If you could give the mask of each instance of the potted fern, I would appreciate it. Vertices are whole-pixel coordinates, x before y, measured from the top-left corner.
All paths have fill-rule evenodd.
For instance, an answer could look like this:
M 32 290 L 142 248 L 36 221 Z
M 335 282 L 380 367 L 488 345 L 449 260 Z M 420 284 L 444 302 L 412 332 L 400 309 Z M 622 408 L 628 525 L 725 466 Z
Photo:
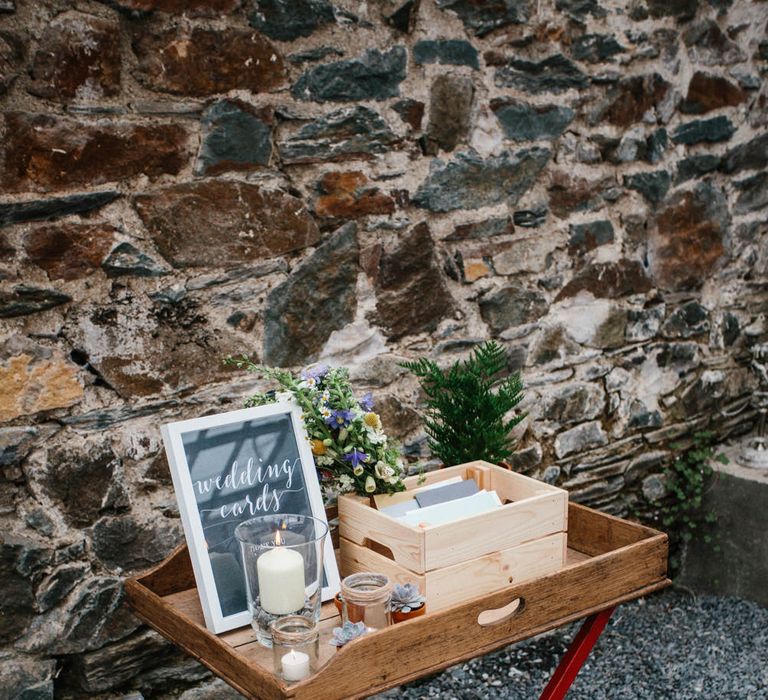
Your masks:
M 468 359 L 456 362 L 446 370 L 442 369 L 432 360 L 425 358 L 401 364 L 417 377 L 427 398 L 425 424 L 429 449 L 447 466 L 482 460 L 498 464 L 503 463 L 514 453 L 514 441 L 511 436 L 512 429 L 525 418 L 525 413 L 507 417 L 523 398 L 521 378 L 518 373 L 508 373 L 508 358 L 505 349 L 494 341 L 487 341 L 472 351 Z

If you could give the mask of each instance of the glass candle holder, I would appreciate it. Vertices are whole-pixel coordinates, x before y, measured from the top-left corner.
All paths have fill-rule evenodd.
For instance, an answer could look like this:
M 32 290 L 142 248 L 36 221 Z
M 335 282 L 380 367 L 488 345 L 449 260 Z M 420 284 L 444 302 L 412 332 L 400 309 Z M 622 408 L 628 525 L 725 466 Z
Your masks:
M 354 623 L 362 621 L 365 625 L 368 631 L 384 628 L 390 624 L 390 605 L 392 590 L 392 583 L 386 575 L 375 573 L 363 572 L 350 575 L 341 581 L 342 611 L 342 621 Z
M 319 628 L 316 622 L 305 617 L 297 615 L 290 615 L 277 619 L 271 623 L 271 631 L 273 655 L 274 673 L 287 682 L 292 683 L 306 679 L 317 671 L 319 656 Z
M 302 515 L 281 514 L 258 517 L 245 521 L 236 527 L 235 534 L 240 543 L 249 609 L 252 615 L 252 625 L 260 643 L 268 647 L 272 646 L 271 623 L 287 615 L 300 615 L 315 623 L 319 622 L 323 576 L 323 549 L 328 530 L 326 522 L 313 517 Z

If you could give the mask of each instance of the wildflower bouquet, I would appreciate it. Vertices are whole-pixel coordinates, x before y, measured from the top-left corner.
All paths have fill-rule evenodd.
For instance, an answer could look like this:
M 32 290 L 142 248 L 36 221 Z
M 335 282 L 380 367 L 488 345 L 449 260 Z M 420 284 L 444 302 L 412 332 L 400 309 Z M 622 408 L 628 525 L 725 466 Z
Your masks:
M 340 493 L 355 491 L 361 495 L 396 492 L 404 490 L 402 479 L 404 467 L 397 448 L 384 433 L 379 415 L 374 412 L 371 394 L 367 393 L 359 400 L 355 398 L 346 368 L 331 368 L 323 364 L 312 365 L 302 370 L 298 378 L 287 371 L 254 364 L 246 357 L 228 360 L 237 367 L 260 373 L 277 381 L 283 391 L 255 395 L 246 402 L 248 406 L 261 405 L 285 398 L 292 398 L 301 407 L 322 489 L 327 501 L 332 501 Z

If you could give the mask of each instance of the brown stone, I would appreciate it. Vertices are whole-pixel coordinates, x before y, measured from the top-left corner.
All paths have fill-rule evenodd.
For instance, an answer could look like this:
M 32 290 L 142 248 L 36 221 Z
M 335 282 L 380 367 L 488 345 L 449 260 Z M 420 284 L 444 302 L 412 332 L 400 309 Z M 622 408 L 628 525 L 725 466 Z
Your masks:
M 118 300 L 105 299 L 103 303 L 80 304 L 76 314 L 70 314 L 62 332 L 67 341 L 86 357 L 90 366 L 123 398 L 138 398 L 183 388 L 199 387 L 224 378 L 228 373 L 219 358 L 242 351 L 233 334 L 221 329 L 213 329 L 207 317 L 201 313 L 198 302 L 189 296 L 172 303 L 163 301 L 150 302 L 145 294 L 137 295 L 127 293 Z
M 136 13 L 147 13 L 156 12 L 172 14 L 183 14 L 190 17 L 216 17 L 222 14 L 227 14 L 241 7 L 241 0 L 102 0 L 123 10 Z
M 696 72 L 689 83 L 686 99 L 681 105 L 681 111 L 693 114 L 699 114 L 723 107 L 739 105 L 747 98 L 742 89 L 722 77 L 701 72 Z
M 463 280 L 468 283 L 471 283 L 490 274 L 491 270 L 487 263 L 481 258 L 471 258 L 463 260 Z
M 421 129 L 422 122 L 425 108 L 425 103 L 411 99 L 404 99 L 395 103 L 392 107 L 397 113 L 403 121 L 417 131 Z
M 133 48 L 139 60 L 139 77 L 150 88 L 175 94 L 203 96 L 240 89 L 256 93 L 270 91 L 282 85 L 285 79 L 285 67 L 281 54 L 271 42 L 255 30 L 193 28 L 188 31 L 177 28 L 152 32 L 143 27 L 134 34 Z
M 5 94 L 14 82 L 22 67 L 24 56 L 24 47 L 20 38 L 11 32 L 5 31 L 0 31 L 0 95 Z
M 438 75 L 432 85 L 430 93 L 430 103 L 429 120 L 427 131 L 428 152 L 435 154 L 440 150 L 451 151 L 466 138 L 469 128 L 474 91 L 472 80 L 465 76 L 459 76 L 448 74 Z
M 20 416 L 36 414 L 37 412 L 72 406 L 83 398 L 83 388 L 77 378 L 78 370 L 76 366 L 57 354 L 47 358 L 36 358 L 26 352 L 11 357 L 5 362 L 0 364 L 0 386 L 4 387 L 0 395 L 0 422 L 12 420 Z
M 280 190 L 269 191 L 256 184 L 225 180 L 208 180 L 199 182 L 179 184 L 134 197 L 135 207 L 154 239 L 161 253 L 176 267 L 214 266 L 229 266 L 284 254 L 314 244 L 320 238 L 317 225 L 300 200 Z
M 72 280 L 89 275 L 99 267 L 110 250 L 117 230 L 108 224 L 47 224 L 35 227 L 27 237 L 25 244 L 26 253 L 30 261 L 45 270 L 50 279 Z
M 11 191 L 43 191 L 124 180 L 142 174 L 153 177 L 163 174 L 177 174 L 188 159 L 187 145 L 188 135 L 183 127 L 170 124 L 141 125 L 122 121 L 106 123 L 84 123 L 68 118 L 42 114 L 7 113 L 4 118 L 5 140 L 3 146 L 4 166 L 0 174 L 0 184 Z
M 395 204 L 391 197 L 381 192 L 378 188 L 368 186 L 368 179 L 361 171 L 350 171 L 348 172 L 330 172 L 325 174 L 317 186 L 322 195 L 317 199 L 315 206 L 315 214 L 324 218 L 333 218 L 352 219 L 375 214 L 391 214 L 395 208 Z
M 435 330 L 441 319 L 454 310 L 454 303 L 442 272 L 428 226 L 423 222 L 417 225 L 400 240 L 394 248 L 382 255 L 377 282 L 377 295 L 376 310 L 378 318 L 390 338 L 395 339 L 406 335 Z
M 643 116 L 649 109 L 658 107 L 665 97 L 670 87 L 669 83 L 656 74 L 642 76 L 633 76 L 620 81 L 618 85 L 609 95 L 608 99 L 599 116 L 599 121 L 606 120 L 610 123 L 619 126 L 626 127 L 642 120 Z
M 711 273 L 724 252 L 723 240 L 725 232 L 726 222 L 720 206 L 722 199 L 711 187 L 705 185 L 692 192 L 682 192 L 673 197 L 669 205 L 659 213 L 655 226 L 651 233 L 649 256 L 651 260 L 653 276 L 657 284 L 665 289 L 682 290 L 699 288 Z
M 33 80 L 29 90 L 33 94 L 43 98 L 58 99 L 96 100 L 119 94 L 121 81 L 121 64 L 119 31 L 117 23 L 76 12 L 69 12 L 58 16 L 45 28 L 33 60 L 31 73 Z
M 616 262 L 596 263 L 585 266 L 578 273 L 559 293 L 555 301 L 574 296 L 583 291 L 591 292 L 596 298 L 615 298 L 633 294 L 645 293 L 650 290 L 652 285 L 642 265 L 638 260 L 623 259 Z
M 556 171 L 552 173 L 551 183 L 548 190 L 550 197 L 550 209 L 559 219 L 567 218 L 571 213 L 592 208 L 598 198 L 595 185 L 582 178 L 573 177 L 567 173 L 560 171 Z
M 403 404 L 402 400 L 392 394 L 384 393 L 376 396 L 373 410 L 380 415 L 383 428 L 387 435 L 399 440 L 421 426 L 421 418 L 418 412 L 412 408 Z

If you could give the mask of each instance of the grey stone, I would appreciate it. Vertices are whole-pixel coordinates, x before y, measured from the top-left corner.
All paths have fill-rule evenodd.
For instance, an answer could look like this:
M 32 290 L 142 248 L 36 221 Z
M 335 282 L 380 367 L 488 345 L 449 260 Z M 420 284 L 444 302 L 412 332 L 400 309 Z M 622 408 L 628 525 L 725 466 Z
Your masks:
M 453 311 L 454 305 L 435 251 L 433 240 L 426 223 L 420 223 L 398 241 L 396 246 L 382 255 L 376 279 L 376 314 L 388 337 L 394 339 L 411 334 L 433 331 L 442 319 Z
M 39 577 L 42 569 L 51 561 L 52 551 L 30 539 L 4 534 L 0 543 L 0 590 L 4 591 L 0 599 L 0 643 L 12 641 L 22 635 L 36 614 L 33 587 L 33 580 Z
M 585 34 L 575 40 L 572 46 L 572 56 L 577 60 L 593 63 L 601 62 L 625 51 L 624 47 L 620 45 L 612 35 L 604 34 Z
M 516 285 L 508 285 L 491 292 L 480 299 L 479 305 L 482 318 L 489 326 L 495 335 L 509 327 L 523 325 L 537 320 L 546 314 L 548 307 L 547 299 L 539 292 Z
M 442 9 L 450 10 L 456 13 L 468 29 L 473 30 L 477 36 L 482 37 L 494 30 L 512 24 L 526 23 L 531 14 L 531 2 L 527 0 L 504 0 L 500 2 L 486 3 L 479 3 L 474 0 L 437 0 L 437 6 Z
M 36 602 L 41 612 L 45 612 L 60 602 L 76 585 L 82 581 L 89 567 L 84 563 L 71 563 L 58 567 L 42 581 L 36 590 Z
M 263 111 L 237 100 L 221 100 L 208 107 L 202 115 L 201 124 L 203 130 L 201 147 L 196 168 L 196 175 L 213 175 L 229 170 L 242 170 L 269 164 L 272 152 L 272 127 L 270 117 Z
M 644 452 L 632 460 L 625 471 L 625 481 L 628 486 L 634 486 L 651 471 L 657 469 L 667 462 L 670 453 L 665 450 L 655 450 Z
M 628 324 L 626 328 L 625 337 L 628 342 L 635 342 L 649 340 L 657 334 L 661 326 L 665 313 L 665 308 L 663 304 L 656 305 L 639 311 L 633 310 L 629 310 L 628 315 Z
M 667 494 L 667 485 L 666 480 L 661 474 L 651 474 L 643 479 L 641 487 L 642 493 L 645 499 L 650 502 L 655 502 L 660 500 Z
M 83 689 L 91 693 L 100 693 L 120 686 L 143 673 L 163 665 L 177 664 L 183 659 L 183 653 L 152 630 L 142 630 L 127 638 L 78 657 L 75 662 L 74 674 Z
M 335 111 L 301 128 L 297 134 L 279 143 L 279 151 L 282 162 L 289 165 L 346 159 L 358 157 L 366 158 L 372 155 L 388 152 L 399 140 L 379 114 L 370 108 L 359 105 Z
M 395 46 L 383 53 L 375 49 L 368 50 L 358 58 L 321 65 L 307 71 L 297 80 L 292 89 L 292 95 L 299 100 L 329 101 L 382 100 L 399 95 L 399 85 L 405 78 L 406 61 L 407 57 L 405 47 Z
M 507 461 L 511 467 L 513 471 L 526 473 L 530 472 L 541 463 L 543 454 L 541 445 L 538 442 L 522 449 L 516 449 Z
M 555 453 L 560 459 L 568 455 L 582 452 L 589 449 L 602 446 L 608 444 L 608 439 L 599 420 L 578 425 L 557 435 L 554 444 Z
M 130 276 L 143 277 L 155 277 L 167 274 L 171 271 L 160 263 L 128 242 L 122 242 L 112 250 L 102 264 L 102 266 L 108 277 Z
M 661 160 L 669 144 L 668 135 L 666 129 L 660 128 L 649 135 L 646 141 L 646 151 L 640 155 L 643 159 L 650 163 L 655 163 Z
M 691 121 L 676 128 L 672 134 L 672 140 L 676 143 L 691 145 L 701 143 L 714 143 L 726 141 L 735 133 L 736 128 L 727 116 L 718 116 L 710 119 Z
M 694 17 L 699 5 L 699 0 L 645 0 L 649 11 L 652 17 L 657 17 L 671 16 L 681 21 L 689 20 Z
M 734 207 L 735 214 L 742 214 L 754 211 L 768 206 L 768 172 L 761 172 L 751 177 L 735 182 L 734 186 L 740 192 Z
M 420 5 L 421 0 L 406 0 L 393 12 L 385 17 L 386 22 L 397 30 L 403 33 L 411 33 L 415 26 Z
M 10 291 L 0 291 L 0 318 L 8 318 L 27 315 L 47 310 L 71 301 L 73 297 L 61 291 L 24 285 L 17 285 Z
M 52 659 L 45 659 L 9 654 L 0 654 L 0 697 L 9 700 L 54 700 L 54 685 L 53 680 L 56 675 L 56 661 Z
M 209 683 L 185 691 L 179 696 L 179 700 L 242 700 L 242 696 L 230 686 L 220 679 L 217 679 Z
M 441 39 L 439 40 L 423 40 L 416 43 L 413 48 L 414 61 L 418 64 L 464 65 L 479 70 L 478 52 L 470 43 L 464 40 L 450 39 Z
M 359 255 L 356 224 L 348 222 L 319 245 L 315 251 L 293 270 L 289 278 L 271 290 L 267 298 L 265 313 L 263 358 L 265 363 L 280 366 L 293 366 L 314 360 L 331 334 L 353 320 L 357 304 L 355 293 Z
M 720 165 L 722 159 L 718 156 L 710 154 L 704 154 L 700 155 L 694 155 L 680 161 L 677 165 L 677 170 L 675 178 L 675 185 L 695 178 L 699 178 L 706 174 L 715 171 Z
M 632 429 L 659 428 L 663 423 L 663 419 L 661 414 L 657 409 L 649 410 L 641 400 L 634 400 L 630 403 L 628 427 Z
M 572 88 L 579 89 L 585 88 L 589 83 L 589 78 L 572 62 L 561 54 L 555 54 L 535 63 L 523 59 L 513 58 L 504 66 L 497 69 L 495 75 L 495 83 L 497 87 L 513 87 L 528 93 L 553 92 L 561 92 Z
M 447 151 L 453 150 L 458 144 L 466 138 L 469 128 L 471 111 L 474 93 L 474 88 L 471 80 L 467 77 L 445 74 L 437 77 L 431 86 L 430 95 L 430 108 L 427 132 L 428 153 L 435 155 L 438 148 Z
M 657 355 L 656 360 L 659 367 L 669 367 L 679 369 L 689 370 L 695 367 L 698 363 L 697 359 L 700 347 L 697 342 L 672 342 L 663 345 Z
M 604 17 L 607 13 L 600 5 L 599 0 L 556 0 L 556 9 L 577 20 L 583 20 L 587 15 L 591 15 L 597 18 Z
M 509 99 L 494 99 L 491 103 L 491 108 L 499 121 L 506 137 L 515 141 L 521 141 L 556 138 L 563 133 L 575 116 L 574 111 L 568 107 L 555 105 L 537 105 Z
M 39 507 L 29 510 L 25 516 L 25 523 L 30 527 L 45 536 L 50 537 L 53 533 L 55 529 L 55 524 L 44 508 Z
M 152 522 L 142 522 L 130 515 L 122 516 L 106 516 L 97 521 L 93 527 L 92 535 L 93 549 L 96 557 L 109 569 L 134 570 L 145 568 L 163 559 L 178 543 L 181 536 L 181 528 L 178 522 L 162 518 Z
M 669 190 L 671 182 L 671 178 L 667 170 L 661 170 L 652 172 L 643 172 L 627 175 L 625 175 L 623 180 L 625 187 L 638 191 L 650 204 L 657 205 L 663 200 Z
M 554 392 L 543 394 L 534 410 L 537 416 L 543 419 L 563 426 L 583 421 L 597 418 L 603 411 L 605 404 L 605 394 L 602 388 L 597 383 L 574 382 L 558 388 Z
M 696 301 L 691 301 L 674 310 L 668 317 L 661 328 L 661 334 L 667 338 L 688 338 L 709 332 L 710 326 L 708 310 Z
M 271 38 L 283 41 L 289 41 L 311 35 L 319 26 L 335 22 L 333 7 L 328 0 L 255 0 L 253 12 L 249 15 L 249 24 Z
M 334 46 L 322 46 L 294 53 L 287 56 L 286 59 L 291 63 L 298 65 L 304 63 L 317 61 L 330 56 L 338 56 L 340 57 L 344 55 L 344 51 Z
M 104 443 L 87 444 L 83 449 L 64 447 L 53 450 L 48 454 L 46 471 L 41 481 L 47 496 L 62 503 L 61 509 L 71 524 L 80 527 L 90 525 L 103 513 L 118 510 L 128 506 L 127 494 L 122 483 L 120 461 L 105 441 Z
M 716 20 L 710 18 L 706 18 L 691 23 L 681 34 L 682 39 L 687 47 L 691 60 L 705 65 L 718 66 L 728 65 L 742 61 L 746 58 L 742 53 L 737 44 L 730 40 L 721 29 Z
M 38 434 L 38 430 L 30 426 L 20 426 L 16 427 L 0 427 L 0 468 L 17 465 L 24 459 L 34 446 L 35 440 Z
M 615 238 L 613 226 L 611 222 L 607 220 L 598 220 L 596 221 L 580 224 L 571 224 L 569 227 L 569 250 L 579 254 L 583 254 L 599 246 L 613 242 Z
M 551 465 L 546 468 L 541 476 L 541 480 L 546 483 L 555 485 L 560 477 L 562 471 L 560 467 L 556 465 Z
M 86 193 L 50 198 L 50 199 L 0 203 L 0 227 L 10 224 L 28 221 L 50 220 L 74 214 L 83 214 L 105 206 L 119 197 L 120 193 L 116 191 L 103 191 L 101 192 Z
M 446 163 L 440 160 L 431 161 L 429 176 L 419 187 L 412 200 L 416 206 L 438 212 L 445 212 L 463 208 L 474 209 L 499 203 L 506 200 L 513 204 L 531 187 L 550 157 L 550 149 L 535 147 L 484 159 L 474 152 L 459 152 L 455 159 Z
M 544 205 L 535 209 L 527 210 L 521 210 L 513 212 L 513 220 L 514 224 L 525 228 L 538 228 L 546 222 L 547 209 Z
M 739 145 L 729 150 L 723 158 L 721 168 L 726 173 L 732 173 L 739 172 L 746 169 L 753 169 L 758 170 L 768 168 L 768 133 L 759 135 L 747 142 Z

